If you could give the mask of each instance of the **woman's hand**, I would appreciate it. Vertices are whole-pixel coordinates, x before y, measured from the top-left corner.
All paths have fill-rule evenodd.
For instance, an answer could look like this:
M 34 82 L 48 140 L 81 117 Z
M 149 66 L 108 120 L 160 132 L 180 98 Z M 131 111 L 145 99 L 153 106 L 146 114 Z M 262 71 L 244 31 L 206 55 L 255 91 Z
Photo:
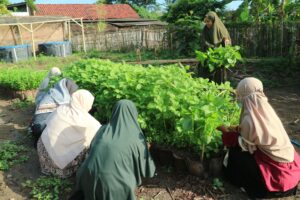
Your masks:
M 231 45 L 231 41 L 229 39 L 225 38 L 223 38 L 225 46 Z
M 216 129 L 224 133 L 224 132 L 228 132 L 229 131 L 227 127 L 224 125 L 222 125 L 216 128 Z

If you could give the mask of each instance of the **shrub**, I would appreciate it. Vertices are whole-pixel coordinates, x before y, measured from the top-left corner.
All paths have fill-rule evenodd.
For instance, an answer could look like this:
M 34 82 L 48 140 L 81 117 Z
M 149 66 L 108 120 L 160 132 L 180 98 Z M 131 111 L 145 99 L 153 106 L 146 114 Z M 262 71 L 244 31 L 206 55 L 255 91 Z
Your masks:
M 236 123 L 239 115 L 239 109 L 237 105 L 233 100 L 231 96 L 232 89 L 228 83 L 218 85 L 205 79 L 200 78 L 194 79 L 184 68 L 174 65 L 163 67 L 149 67 L 145 68 L 139 65 L 131 65 L 93 59 L 79 61 L 64 70 L 65 76 L 74 80 L 83 88 L 90 90 L 95 96 L 95 100 L 94 105 L 96 109 L 96 116 L 101 122 L 106 122 L 111 115 L 112 108 L 116 101 L 122 99 L 129 99 L 134 101 L 139 111 L 139 123 L 150 141 L 171 145 L 181 148 L 191 148 L 198 152 L 209 154 L 218 151 L 221 143 L 221 135 L 215 128 L 221 124 L 228 124 Z
M 26 90 L 36 89 L 40 86 L 39 85 L 48 72 L 44 71 L 37 71 L 33 69 L 23 68 L 0 68 L 0 87 L 17 91 Z

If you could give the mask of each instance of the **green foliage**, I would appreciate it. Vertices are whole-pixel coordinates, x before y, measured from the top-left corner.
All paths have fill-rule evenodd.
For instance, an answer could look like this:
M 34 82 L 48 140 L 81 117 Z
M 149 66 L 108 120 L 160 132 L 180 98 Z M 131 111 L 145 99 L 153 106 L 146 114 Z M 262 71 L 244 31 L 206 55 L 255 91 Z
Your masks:
M 222 16 L 224 8 L 227 3 L 231 2 L 231 0 L 211 1 L 213 0 L 179 0 L 167 7 L 167 13 L 161 18 L 169 23 L 169 32 L 172 33 L 172 40 L 177 41 L 173 44 L 177 43 L 176 48 L 178 53 L 189 56 L 194 56 L 195 50 L 200 49 L 201 43 L 200 37 L 202 30 L 204 26 L 202 22 L 206 13 L 209 11 L 216 11 Z
M 26 4 L 27 4 L 31 11 L 36 11 L 37 9 L 35 4 L 35 0 L 25 0 Z
M 136 51 L 109 51 L 105 51 L 91 50 L 92 51 L 88 51 L 84 58 L 94 58 L 107 59 L 118 62 L 123 61 L 130 62 L 134 62 L 139 61 L 139 56 L 138 56 Z M 141 50 L 141 61 L 149 60 L 168 59 L 182 58 L 185 56 L 180 56 L 171 52 L 171 51 L 166 50 L 163 49 L 159 50 Z
M 29 90 L 38 88 L 39 85 L 47 73 L 46 71 L 37 71 L 32 69 L 24 68 L 0 68 L 0 85 L 1 87 L 18 91 L 23 90 Z
M 25 109 L 33 105 L 34 105 L 34 103 L 33 99 L 27 99 L 23 101 L 18 98 L 16 99 L 14 99 L 12 105 L 13 108 L 16 109 Z
M 7 11 L 7 6 L 9 3 L 9 1 L 7 0 L 0 0 L 0 17 L 2 15 L 6 15 L 10 13 L 8 9 Z
M 213 181 L 213 189 L 218 190 L 216 189 L 224 190 L 224 185 L 222 181 L 218 178 L 214 178 Z
M 168 7 L 167 12 L 163 17 L 167 22 L 172 23 L 173 23 L 184 17 L 188 14 L 193 13 L 193 17 L 194 16 L 198 18 L 203 19 L 205 15 L 208 11 L 220 11 L 217 13 L 221 14 L 222 17 L 222 13 L 226 4 L 230 3 L 233 0 L 223 0 L 219 1 L 207 0 L 179 0 L 172 4 Z
M 74 54 L 67 57 L 60 57 L 46 56 L 41 54 L 37 56 L 37 59 L 31 58 L 27 60 L 23 60 L 16 63 L 14 63 L 0 62 L 0 71 L 1 69 L 2 68 L 26 68 L 38 70 L 44 69 L 47 70 L 53 67 L 57 67 L 62 68 L 66 65 L 70 65 L 69 64 L 82 58 L 82 54 L 80 54 L 76 53 L 78 54 Z
M 196 51 L 197 58 L 200 62 L 203 67 L 208 67 L 210 72 L 214 71 L 218 68 L 219 68 L 223 67 L 227 69 L 235 66 L 238 61 L 242 61 L 242 58 L 240 53 L 239 52 L 240 47 L 238 46 L 227 46 L 225 47 L 219 47 L 214 49 L 210 48 L 205 53 L 200 51 Z
M 199 49 L 201 44 L 200 37 L 200 35 L 202 31 L 201 21 L 202 19 L 196 16 L 195 16 L 192 11 L 191 13 L 185 15 L 172 24 L 169 25 L 169 32 L 171 32 L 173 41 L 177 41 L 178 43 L 176 46 L 176 52 L 183 55 L 190 56 L 194 56 L 194 53 L 195 49 Z
M 9 141 L 0 144 L 0 170 L 7 170 L 11 167 L 16 164 L 22 163 L 28 160 L 28 156 L 24 155 L 28 150 L 27 148 L 22 145 L 18 144 L 14 142 Z
M 66 192 L 70 192 L 71 188 L 70 189 L 71 184 L 68 180 L 64 180 L 59 178 L 53 177 L 41 177 L 34 181 L 27 180 L 23 185 L 25 187 L 31 188 L 31 193 L 30 191 L 31 198 L 38 200 L 59 200 L 62 195 Z
M 159 7 L 157 6 L 155 6 L 155 9 L 151 11 L 145 7 L 141 6 L 140 6 L 133 4 L 132 7 L 139 15 L 141 18 L 150 19 L 159 19 L 162 15 L 162 14 Z
M 245 0 L 239 7 L 234 15 L 235 15 L 236 21 L 243 22 L 272 22 L 280 20 L 295 20 L 300 19 L 300 1 L 298 0 L 258 0 L 260 1 L 254 0 Z
M 100 60 L 88 59 L 76 63 L 64 70 L 64 75 L 74 80 L 81 87 L 90 90 L 95 96 L 95 100 L 94 105 L 96 109 L 96 117 L 102 122 L 107 122 L 111 115 L 112 107 L 116 101 L 124 98 L 134 101 L 139 111 L 139 122 L 142 128 L 145 132 L 149 141 L 153 141 L 162 144 L 174 145 L 175 147 L 192 148 L 199 154 L 200 150 L 208 155 L 213 152 L 217 152 L 221 143 L 221 135 L 215 128 L 221 124 L 236 124 L 240 112 L 238 106 L 231 96 L 233 90 L 228 83 L 219 85 L 200 78 L 196 79 L 192 78 L 190 73 L 187 73 L 185 68 L 181 68 L 177 65 L 173 65 L 165 67 L 144 67 L 137 65 L 136 66 Z

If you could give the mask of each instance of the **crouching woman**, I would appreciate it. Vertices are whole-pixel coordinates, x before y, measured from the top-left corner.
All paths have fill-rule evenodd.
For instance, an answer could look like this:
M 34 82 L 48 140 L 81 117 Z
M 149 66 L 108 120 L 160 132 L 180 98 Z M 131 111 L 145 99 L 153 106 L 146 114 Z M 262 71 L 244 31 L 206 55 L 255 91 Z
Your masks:
M 84 159 L 87 150 L 93 138 L 100 127 L 100 123 L 92 116 L 88 112 L 92 107 L 94 99 L 93 95 L 89 91 L 80 89 L 73 93 L 71 97 L 71 101 L 69 105 L 61 105 L 48 117 L 45 128 L 37 144 L 38 154 L 42 173 L 48 175 L 55 175 L 64 178 L 68 177 L 75 173 L 77 169 Z
M 242 105 L 239 127 L 234 130 L 222 126 L 218 129 L 222 131 L 222 136 L 223 144 L 229 148 L 229 152 L 224 160 L 225 175 L 230 182 L 245 189 L 248 194 L 251 198 L 268 198 L 290 196 L 296 193 L 298 183 L 300 179 L 300 159 L 298 154 L 295 150 L 279 118 L 269 103 L 263 91 L 263 86 L 260 80 L 253 78 L 246 78 L 239 82 L 236 92 L 238 98 Z

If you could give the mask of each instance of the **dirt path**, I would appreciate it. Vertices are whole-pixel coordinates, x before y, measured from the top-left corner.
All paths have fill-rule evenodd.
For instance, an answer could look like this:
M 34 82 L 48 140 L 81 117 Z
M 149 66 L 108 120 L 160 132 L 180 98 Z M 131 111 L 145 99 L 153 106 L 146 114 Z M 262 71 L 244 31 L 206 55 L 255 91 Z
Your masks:
M 33 180 L 40 176 L 40 171 L 37 157 L 36 150 L 32 148 L 31 140 L 27 133 L 27 127 L 33 113 L 33 105 L 22 109 L 15 109 L 12 100 L 5 97 L 5 93 L 0 91 L 0 142 L 8 140 L 19 140 L 30 148 L 29 154 L 29 159 L 26 163 L 15 166 L 6 172 L 0 171 L 0 200 L 20 200 L 29 199 L 29 190 L 21 186 L 27 180 Z M 247 199 L 243 192 L 236 188 L 225 183 L 225 191 L 218 189 L 214 191 L 212 181 L 209 177 L 202 179 L 185 174 L 179 174 L 166 167 L 158 167 L 157 174 L 154 179 L 145 180 L 143 185 L 136 190 L 137 200 L 146 200 L 150 199 L 163 200 L 186 199 L 186 200 L 219 199 L 226 199 L 230 200 Z M 291 137 L 296 138 L 300 141 L 300 89 L 287 89 L 274 89 L 266 92 L 268 97 L 284 124 L 284 125 Z

